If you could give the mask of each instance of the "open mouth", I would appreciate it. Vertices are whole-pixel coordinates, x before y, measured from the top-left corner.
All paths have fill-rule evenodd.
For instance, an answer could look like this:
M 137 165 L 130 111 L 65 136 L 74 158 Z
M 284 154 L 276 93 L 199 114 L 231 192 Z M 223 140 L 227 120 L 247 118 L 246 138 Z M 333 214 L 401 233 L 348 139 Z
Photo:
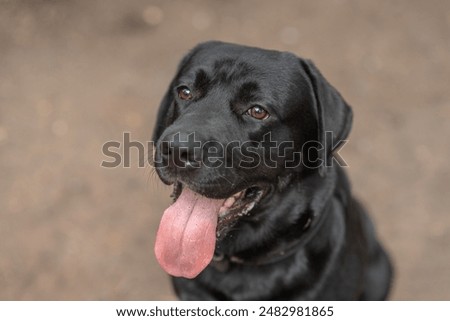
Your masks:
M 232 226 L 236 223 L 239 218 L 249 214 L 249 213 L 260 200 L 266 192 L 265 188 L 257 186 L 252 186 L 236 193 L 225 199 L 224 199 L 223 203 L 218 212 L 218 220 L 216 234 L 217 239 L 221 239 Z M 182 191 L 185 186 L 182 182 L 176 182 L 174 185 L 174 189 L 172 195 L 174 202 L 176 202 Z
M 194 278 L 210 263 L 214 255 L 216 240 L 222 238 L 229 229 L 233 227 L 240 217 L 247 215 L 261 199 L 265 193 L 266 189 L 256 186 L 252 186 L 242 190 L 226 198 L 219 199 L 209 198 L 196 192 L 188 186 L 178 182 L 174 186 L 173 196 L 175 201 L 170 207 L 166 209 L 160 223 L 155 244 L 155 253 L 159 263 L 167 273 L 179 277 Z

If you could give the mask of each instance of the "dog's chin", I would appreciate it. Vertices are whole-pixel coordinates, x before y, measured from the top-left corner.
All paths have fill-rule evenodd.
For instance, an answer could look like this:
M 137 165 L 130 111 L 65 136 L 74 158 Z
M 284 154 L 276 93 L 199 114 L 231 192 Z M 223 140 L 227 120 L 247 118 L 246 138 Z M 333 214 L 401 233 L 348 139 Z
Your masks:
M 251 211 L 261 200 L 265 196 L 269 190 L 268 186 L 260 185 L 253 185 L 239 189 L 238 191 L 229 191 L 223 190 L 219 185 L 215 186 L 206 186 L 198 185 L 192 182 L 185 182 L 180 180 L 173 183 L 174 188 L 172 195 L 175 202 L 182 192 L 184 188 L 188 188 L 197 193 L 205 197 L 215 199 L 222 199 L 224 200 L 223 204 L 219 210 L 218 216 L 217 231 L 216 230 L 217 239 L 222 239 L 233 226 L 238 222 L 240 218 L 251 215 Z

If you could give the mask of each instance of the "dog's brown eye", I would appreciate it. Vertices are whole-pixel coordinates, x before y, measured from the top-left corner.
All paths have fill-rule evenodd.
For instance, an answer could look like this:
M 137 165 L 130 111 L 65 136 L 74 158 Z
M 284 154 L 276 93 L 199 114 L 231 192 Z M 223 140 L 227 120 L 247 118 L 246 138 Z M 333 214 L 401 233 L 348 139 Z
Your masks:
M 192 98 L 192 94 L 191 90 L 187 87 L 186 86 L 182 86 L 177 89 L 179 98 L 183 100 L 191 100 Z
M 267 119 L 270 115 L 265 109 L 260 106 L 254 106 L 248 110 L 247 113 L 252 117 L 256 119 L 261 120 Z

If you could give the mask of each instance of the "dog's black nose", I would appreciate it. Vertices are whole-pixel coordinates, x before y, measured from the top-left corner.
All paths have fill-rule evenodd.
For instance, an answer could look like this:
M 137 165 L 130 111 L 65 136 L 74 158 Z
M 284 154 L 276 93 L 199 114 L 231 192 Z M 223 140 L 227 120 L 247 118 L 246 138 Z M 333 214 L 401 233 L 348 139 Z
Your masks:
M 170 164 L 182 168 L 196 168 L 200 167 L 201 155 L 201 142 L 195 139 L 195 133 L 186 133 L 179 132 L 166 135 L 160 142 L 160 148 L 161 156 Z

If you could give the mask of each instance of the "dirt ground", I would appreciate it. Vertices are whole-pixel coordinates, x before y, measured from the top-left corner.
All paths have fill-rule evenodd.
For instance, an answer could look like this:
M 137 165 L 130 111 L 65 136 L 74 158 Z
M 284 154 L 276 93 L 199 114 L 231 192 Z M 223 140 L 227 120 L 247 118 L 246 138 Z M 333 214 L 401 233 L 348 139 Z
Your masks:
M 102 154 L 102 145 L 109 141 L 122 142 L 122 134 L 129 131 L 132 140 L 144 143 L 150 139 L 155 115 L 160 100 L 183 53 L 200 41 L 215 39 L 289 51 L 313 59 L 331 83 L 335 85 L 354 109 L 354 125 L 350 140 L 341 153 L 348 164 L 354 192 L 369 207 L 381 238 L 392 255 L 396 268 L 396 278 L 391 298 L 395 300 L 450 300 L 450 170 L 448 163 L 450 148 L 450 3 L 446 0 L 382 1 L 339 0 L 329 1 L 180 1 L 37 1 L 0 1 L 0 300 L 139 300 L 174 299 L 168 278 L 155 261 L 153 247 L 155 232 L 163 210 L 170 202 L 169 189 L 159 182 L 150 168 L 140 168 L 137 150 L 133 150 L 130 168 L 107 169 L 100 166 L 102 160 L 111 160 Z

